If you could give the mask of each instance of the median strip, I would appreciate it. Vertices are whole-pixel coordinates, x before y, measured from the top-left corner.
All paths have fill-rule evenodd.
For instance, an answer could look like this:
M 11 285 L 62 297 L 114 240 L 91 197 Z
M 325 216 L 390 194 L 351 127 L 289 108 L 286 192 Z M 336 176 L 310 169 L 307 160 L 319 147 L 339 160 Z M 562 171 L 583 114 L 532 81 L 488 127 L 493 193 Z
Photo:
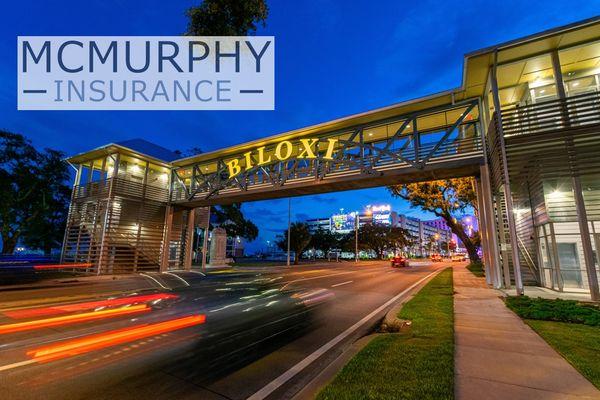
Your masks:
M 432 276 L 438 272 L 435 271 L 422 278 L 400 293 L 392 298 L 382 305 L 364 317 L 359 321 L 334 338 L 302 360 L 248 398 L 248 400 L 260 400 L 264 399 L 299 373 L 324 354 L 365 324 L 379 313 L 394 303 Z
M 387 399 L 421 399 L 425 398 L 446 399 L 453 399 L 454 385 L 454 346 L 452 269 L 446 269 L 434 278 L 417 293 L 413 299 L 406 303 L 398 315 L 399 318 L 412 321 L 410 329 L 398 333 L 378 335 L 358 353 L 318 395 L 317 400 L 370 398 Z

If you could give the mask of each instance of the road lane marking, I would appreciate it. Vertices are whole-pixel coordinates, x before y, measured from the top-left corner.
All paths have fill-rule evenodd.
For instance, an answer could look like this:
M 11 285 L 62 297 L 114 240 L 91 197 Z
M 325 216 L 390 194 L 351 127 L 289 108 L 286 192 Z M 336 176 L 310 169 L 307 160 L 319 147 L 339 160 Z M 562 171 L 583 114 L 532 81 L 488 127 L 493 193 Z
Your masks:
M 348 284 L 353 283 L 353 281 L 348 281 L 344 282 L 332 285 L 331 287 L 336 287 Z
M 305 278 L 301 278 L 289 281 L 285 283 L 284 287 L 292 283 L 303 281 L 318 279 L 329 277 L 342 275 L 355 273 L 368 272 L 371 274 L 375 275 L 379 273 L 380 272 L 374 273 L 371 272 L 373 271 L 364 271 L 357 270 L 353 271 L 350 271 L 342 272 L 331 274 Z
M 347 329 L 325 344 L 265 386 L 246 399 L 249 400 L 263 400 L 307 367 L 321 356 L 347 337 L 353 333 L 372 318 L 380 312 L 406 294 L 433 275 L 441 271 L 441 269 L 429 274 L 395 296 Z

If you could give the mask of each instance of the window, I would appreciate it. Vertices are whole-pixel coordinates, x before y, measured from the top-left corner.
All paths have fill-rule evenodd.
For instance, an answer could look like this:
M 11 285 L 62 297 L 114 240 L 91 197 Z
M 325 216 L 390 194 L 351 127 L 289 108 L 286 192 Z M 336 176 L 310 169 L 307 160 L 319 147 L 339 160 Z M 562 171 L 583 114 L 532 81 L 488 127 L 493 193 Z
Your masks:
M 570 48 L 560 51 L 559 54 L 562 75 L 565 86 L 565 91 L 567 96 L 575 96 L 581 94 L 600 91 L 600 42 L 596 42 Z
M 553 71 L 551 56 L 547 54 L 532 58 L 498 66 L 497 75 L 500 102 L 503 109 L 506 108 L 522 106 L 541 102 L 558 98 Z
M 560 265 L 561 275 L 563 282 L 565 288 L 583 288 L 582 276 L 577 251 L 577 243 L 573 242 L 558 242 L 557 246 Z

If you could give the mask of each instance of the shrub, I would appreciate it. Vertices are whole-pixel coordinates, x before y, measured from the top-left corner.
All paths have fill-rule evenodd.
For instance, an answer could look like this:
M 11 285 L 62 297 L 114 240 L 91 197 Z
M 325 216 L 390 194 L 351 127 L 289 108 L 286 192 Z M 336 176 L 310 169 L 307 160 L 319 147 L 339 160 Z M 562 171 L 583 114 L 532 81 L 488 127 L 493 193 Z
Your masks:
M 525 296 L 511 296 L 506 298 L 506 302 L 507 306 L 521 317 L 526 319 L 543 320 L 576 323 L 594 326 L 600 326 L 600 308 L 596 305 L 580 303 L 572 300 L 532 298 Z

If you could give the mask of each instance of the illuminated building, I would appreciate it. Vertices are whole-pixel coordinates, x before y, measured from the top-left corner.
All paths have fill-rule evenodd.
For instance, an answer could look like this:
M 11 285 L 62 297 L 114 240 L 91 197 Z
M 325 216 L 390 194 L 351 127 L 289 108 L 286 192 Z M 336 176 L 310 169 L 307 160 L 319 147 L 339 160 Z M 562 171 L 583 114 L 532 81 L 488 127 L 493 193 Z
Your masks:
M 309 230 L 313 233 L 319 229 L 345 234 L 354 231 L 355 227 L 356 216 L 358 215 L 358 226 L 360 227 L 366 224 L 377 224 L 402 228 L 408 231 L 414 243 L 407 251 L 412 255 L 419 256 L 427 256 L 433 253 L 444 253 L 448 252 L 448 243 L 452 236 L 450 230 L 446 227 L 437 227 L 429 224 L 430 221 L 423 221 L 417 218 L 399 214 L 391 209 L 391 205 L 367 205 L 362 213 L 354 212 L 333 214 L 330 218 L 321 218 L 309 219 L 305 222 L 309 225 Z

